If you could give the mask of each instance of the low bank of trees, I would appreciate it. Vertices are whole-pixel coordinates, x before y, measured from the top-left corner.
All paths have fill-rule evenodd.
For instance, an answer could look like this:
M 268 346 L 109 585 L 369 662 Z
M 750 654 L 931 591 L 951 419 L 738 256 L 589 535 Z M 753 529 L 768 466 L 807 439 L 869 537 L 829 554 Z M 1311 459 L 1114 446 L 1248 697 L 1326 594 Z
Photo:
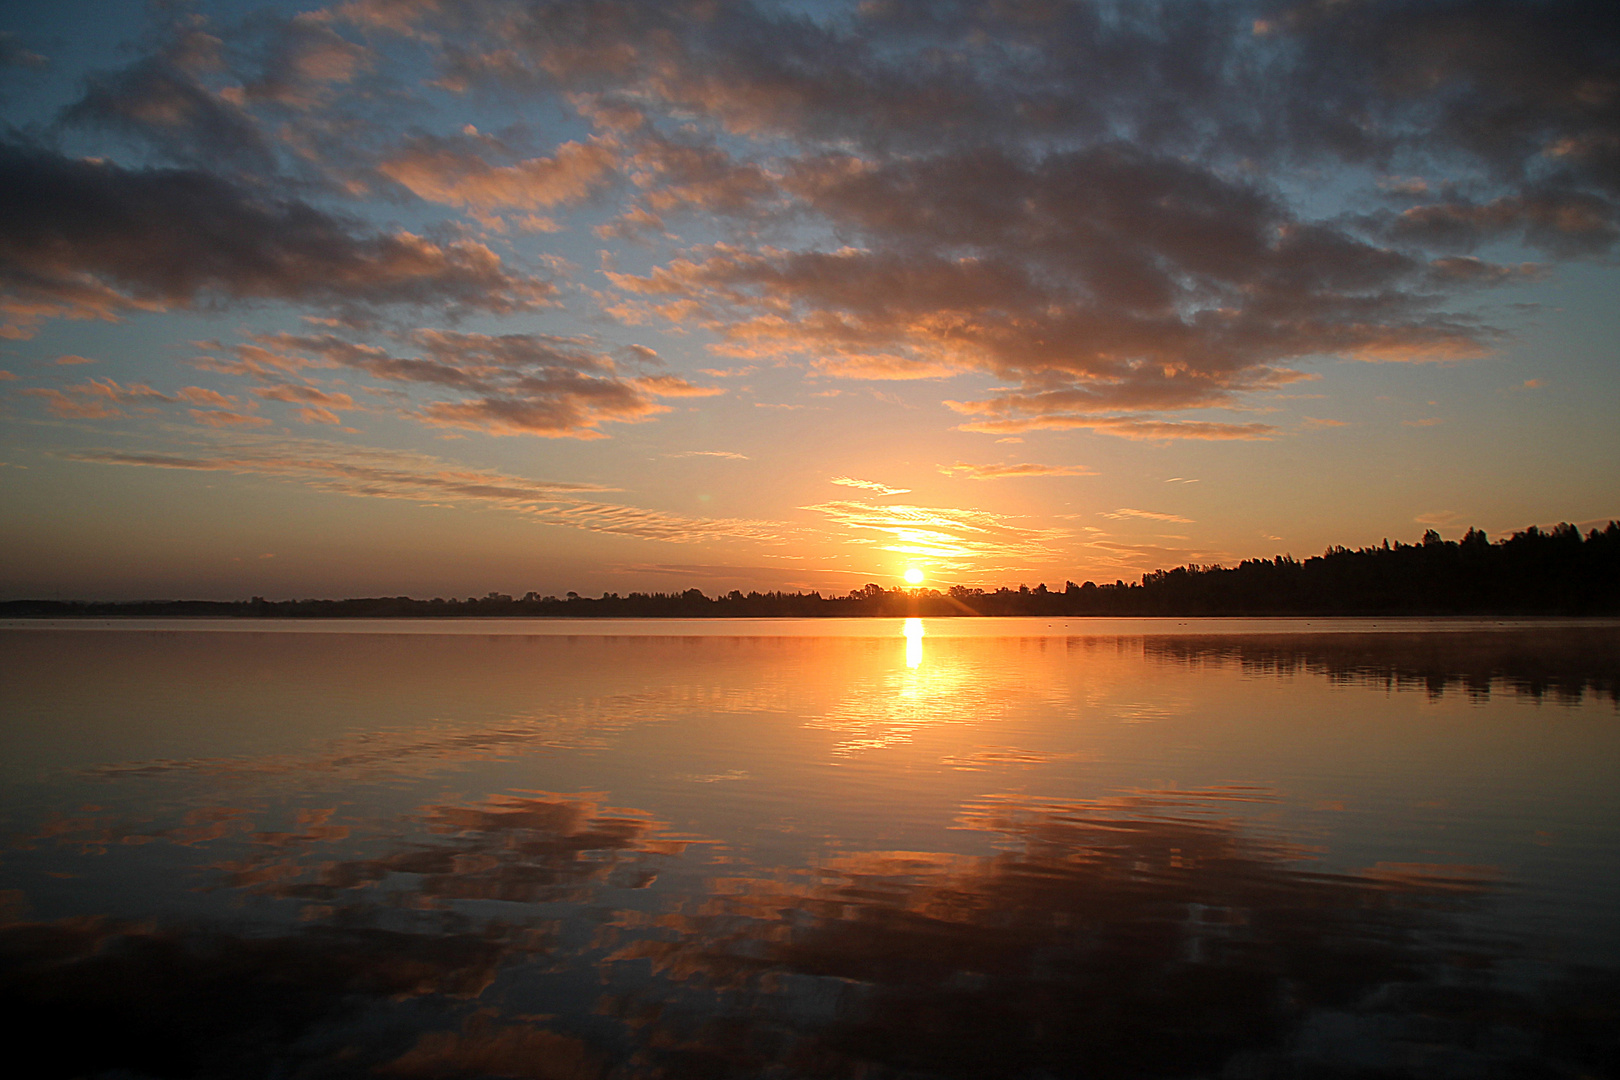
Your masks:
M 732 592 L 711 598 L 697 589 L 668 593 L 607 593 L 600 597 L 490 594 L 462 599 L 391 597 L 337 600 L 157 601 L 114 603 L 19 601 L 0 603 L 0 617 L 433 617 L 606 617 L 615 618 L 726 617 L 1210 615 L 1620 615 L 1620 521 L 1582 535 L 1573 525 L 1561 524 L 1546 532 L 1534 526 L 1495 543 L 1474 528 L 1457 541 L 1444 540 L 1432 529 L 1416 544 L 1395 543 L 1353 550 L 1339 546 L 1300 561 L 1289 555 L 1243 561 L 1234 567 L 1192 565 L 1147 573 L 1137 582 L 1041 584 L 1014 588 L 887 589 L 872 583 L 840 597 L 798 592 Z

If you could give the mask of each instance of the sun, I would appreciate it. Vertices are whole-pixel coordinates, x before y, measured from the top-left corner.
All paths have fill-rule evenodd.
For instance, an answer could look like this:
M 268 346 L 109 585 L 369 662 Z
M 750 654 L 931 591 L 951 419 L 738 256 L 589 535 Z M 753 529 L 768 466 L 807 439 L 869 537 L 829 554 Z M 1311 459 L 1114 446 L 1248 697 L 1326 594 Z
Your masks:
M 906 570 L 904 574 L 904 579 L 908 585 L 916 586 L 921 584 L 924 579 L 924 574 L 922 570 L 915 567 L 911 567 Z

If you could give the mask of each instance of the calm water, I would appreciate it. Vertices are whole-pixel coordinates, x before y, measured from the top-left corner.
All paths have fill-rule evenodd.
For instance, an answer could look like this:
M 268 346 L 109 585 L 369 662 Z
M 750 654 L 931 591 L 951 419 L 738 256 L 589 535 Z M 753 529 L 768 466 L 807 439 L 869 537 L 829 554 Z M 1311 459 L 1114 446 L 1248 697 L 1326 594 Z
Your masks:
M 1620 625 L 1236 620 L 851 621 L 0 625 L 0 1010 L 66 1076 L 968 1077 L 1615 1076 L 1620 1041 Z

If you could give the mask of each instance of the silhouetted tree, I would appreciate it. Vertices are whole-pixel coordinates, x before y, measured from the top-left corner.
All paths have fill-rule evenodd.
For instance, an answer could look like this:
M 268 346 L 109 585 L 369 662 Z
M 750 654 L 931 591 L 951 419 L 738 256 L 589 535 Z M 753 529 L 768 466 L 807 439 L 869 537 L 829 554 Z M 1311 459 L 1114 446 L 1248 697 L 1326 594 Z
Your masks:
M 842 597 L 824 597 L 818 592 L 731 592 L 712 599 L 695 587 L 679 593 L 605 593 L 597 600 L 569 591 L 563 599 L 530 591 L 519 599 L 493 591 L 481 598 L 416 600 L 405 596 L 338 600 L 156 601 L 113 603 L 25 600 L 0 602 L 0 617 L 358 617 L 798 617 L 995 615 L 999 616 L 1172 615 L 1595 615 L 1620 613 L 1620 521 L 1582 534 L 1566 522 L 1546 532 L 1532 526 L 1493 544 L 1481 530 L 1470 528 L 1459 541 L 1447 541 L 1431 528 L 1415 546 L 1398 542 L 1354 550 L 1337 545 L 1302 561 L 1287 554 L 1241 561 L 1236 567 L 1196 564 L 1147 572 L 1138 583 L 1065 582 L 1063 592 L 1050 591 L 1044 583 L 992 590 L 957 583 L 943 593 L 933 589 L 887 589 L 870 582 Z

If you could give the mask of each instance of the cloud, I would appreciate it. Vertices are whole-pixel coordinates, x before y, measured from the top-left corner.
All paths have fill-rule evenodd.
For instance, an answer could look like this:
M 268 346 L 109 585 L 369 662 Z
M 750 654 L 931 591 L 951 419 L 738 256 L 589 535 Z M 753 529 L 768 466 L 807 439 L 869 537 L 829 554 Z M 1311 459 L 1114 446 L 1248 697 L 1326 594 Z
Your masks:
M 175 397 L 179 400 L 200 405 L 210 405 L 220 407 L 228 407 L 236 404 L 236 398 L 203 387 L 189 386 L 177 391 Z
M 627 163 L 634 183 L 643 191 L 642 200 L 655 215 L 686 209 L 708 211 L 735 217 L 758 215 L 777 200 L 779 193 L 776 181 L 758 162 L 737 160 L 717 146 L 680 143 L 650 135 L 637 139 Z
M 17 34 L 10 31 L 0 31 L 0 67 L 19 67 L 37 69 L 42 69 L 49 66 L 50 60 L 42 55 L 28 50 L 19 43 Z
M 1407 209 L 1384 226 L 1393 238 L 1445 249 L 1470 250 L 1482 244 L 1508 237 L 1520 238 L 1557 256 L 1597 254 L 1609 250 L 1620 235 L 1620 209 L 1611 198 L 1579 191 L 1533 190 L 1480 203 L 1462 200 L 1421 205 Z M 1452 261 L 1453 268 L 1463 265 Z
M 328 101 L 333 86 L 349 83 L 375 66 L 376 58 L 366 46 L 345 39 L 313 13 L 303 13 L 274 25 L 257 77 L 247 81 L 232 94 L 238 101 L 259 103 L 266 102 L 293 109 L 308 110 Z
M 96 363 L 97 361 L 93 359 L 73 354 L 64 354 L 51 361 L 52 364 L 62 366 L 69 366 Z
M 877 482 L 844 476 L 830 478 L 829 482 L 839 485 L 869 490 L 885 496 L 905 493 L 909 493 L 911 489 L 894 488 Z
M 697 518 L 663 511 L 613 504 L 577 502 L 536 511 L 531 515 L 538 521 L 599 532 L 677 543 L 692 543 L 718 539 L 741 539 L 772 542 L 781 541 L 786 531 L 780 523 L 742 519 L 714 518 Z
M 723 388 L 695 385 L 683 378 L 673 375 L 655 375 L 638 377 L 630 381 L 634 386 L 661 397 L 708 397 L 724 395 L 727 391 Z
M 614 358 L 587 339 L 528 333 L 498 335 L 427 328 L 396 336 L 398 343 L 414 348 L 420 355 L 403 357 L 382 346 L 359 343 L 330 334 L 265 334 L 237 347 L 238 365 L 209 363 L 215 371 L 225 367 L 266 379 L 272 372 L 320 365 L 355 368 L 378 378 L 427 391 L 458 391 L 471 395 L 451 400 L 428 400 L 406 415 L 433 426 L 461 428 L 491 434 L 593 439 L 605 437 L 599 426 L 608 422 L 637 422 L 670 410 L 659 398 L 711 396 L 725 392 L 719 388 L 699 386 L 671 373 L 625 377 Z M 351 408 L 328 395 L 319 400 L 305 390 L 254 391 L 261 396 L 304 395 L 297 400 L 327 408 Z M 657 363 L 656 353 L 632 345 L 627 354 L 637 364 Z
M 832 156 L 802 158 L 789 168 L 784 185 L 836 229 L 862 240 L 835 251 L 756 249 L 720 244 L 694 249 L 645 274 L 607 274 L 634 304 L 678 322 L 696 321 L 723 335 L 723 352 L 750 359 L 802 355 L 830 374 L 869 378 L 933 378 L 976 369 L 1020 383 L 986 405 L 1009 416 L 1118 411 L 1180 410 L 1232 404 L 1240 396 L 1303 378 L 1289 363 L 1325 353 L 1372 359 L 1478 356 L 1489 334 L 1462 318 L 1437 314 L 1419 286 L 1432 274 L 1428 263 L 1330 226 L 1298 220 L 1271 194 L 1186 162 L 1110 145 L 1030 159 L 992 148 L 883 162 Z
M 69 460 L 98 464 L 268 476 L 343 495 L 471 506 L 489 506 L 520 513 L 532 521 L 609 534 L 678 543 L 719 539 L 780 540 L 784 527 L 774 522 L 721 518 L 697 518 L 654 509 L 589 501 L 584 496 L 620 490 L 599 484 L 531 479 L 493 471 L 460 467 L 424 454 L 359 448 L 320 440 L 270 440 L 204 447 L 195 451 L 170 453 L 97 450 L 63 452 L 61 456 Z
M 92 74 L 80 99 L 61 112 L 63 126 L 103 130 L 147 145 L 171 162 L 208 169 L 231 168 L 248 175 L 272 175 L 278 170 L 276 157 L 257 120 L 239 104 L 211 89 L 200 77 L 224 68 L 224 42 L 198 25 L 184 20 L 167 30 L 167 39 L 154 52 L 119 70 Z
M 531 394 L 490 396 L 453 402 L 437 402 L 426 405 L 417 415 L 429 425 L 466 429 L 497 436 L 526 435 L 588 439 L 606 438 L 596 425 L 603 421 L 634 422 L 669 410 L 623 384 L 571 375 L 531 381 Z
M 1047 8 L 964 5 L 926 10 L 911 4 L 862 4 L 833 19 L 814 19 L 799 11 L 749 4 L 717 5 L 696 19 L 683 7 L 579 1 L 517 7 L 499 3 L 440 5 L 347 5 L 351 18 L 421 35 L 457 33 L 464 46 L 443 55 L 440 83 L 459 89 L 485 86 L 530 93 L 556 87 L 575 90 L 577 103 L 614 129 L 637 129 L 651 111 L 700 116 L 733 134 L 909 149 L 944 138 L 996 139 L 1027 131 L 1079 139 L 1105 131 L 1111 109 L 1124 128 L 1179 126 L 1171 114 L 1182 99 L 1215 99 L 1229 61 L 1222 39 L 1247 40 L 1248 21 L 1175 5 L 1150 5 L 1102 17 L 1090 3 Z
M 355 448 L 333 443 L 306 440 L 226 446 L 221 451 L 192 454 L 134 453 L 107 451 L 68 452 L 62 455 L 70 460 L 108 464 L 291 477 L 325 490 L 375 497 L 437 500 L 485 501 L 524 505 L 579 493 L 618 490 L 602 485 L 530 480 L 494 472 L 458 468 L 423 454 Z
M 265 417 L 244 414 L 228 410 L 213 410 L 191 409 L 189 413 L 196 422 L 203 425 L 216 428 L 256 427 L 269 425 L 273 422 Z
M 1112 512 L 1101 512 L 1100 516 L 1117 520 L 1122 520 L 1134 518 L 1173 523 L 1194 523 L 1192 519 L 1173 514 L 1128 508 L 1121 508 Z
M 281 383 L 253 389 L 252 393 L 259 398 L 297 405 L 294 414 L 302 423 L 336 425 L 343 423 L 342 418 L 335 410 L 351 410 L 357 407 L 352 397 L 347 393 L 325 391 L 310 385 Z
M 211 409 L 189 409 L 189 413 L 196 422 L 215 427 L 268 425 L 268 419 L 233 411 L 237 404 L 237 398 L 204 387 L 186 386 L 172 394 L 165 394 L 143 383 L 120 384 L 111 378 L 102 378 L 60 388 L 28 388 L 19 393 L 40 398 L 55 416 L 72 419 L 102 419 L 125 416 L 124 407 L 143 406 L 149 411 L 153 406 L 184 404 L 216 407 Z
M 44 388 L 28 388 L 18 392 L 43 399 L 48 409 L 56 416 L 67 419 L 98 419 L 115 417 L 123 415 L 121 411 L 112 405 L 90 399 L 72 397 L 56 389 Z
M 595 139 L 583 143 L 571 141 L 558 146 L 551 157 L 532 158 L 501 166 L 490 165 L 482 155 L 505 150 L 499 142 L 475 132 L 457 137 L 418 136 L 378 164 L 378 171 L 427 201 L 487 210 L 506 209 L 534 210 L 580 201 L 611 177 L 618 157 L 611 144 Z
M 824 514 L 837 524 L 855 532 L 856 542 L 865 543 L 864 533 L 881 533 L 888 541 L 879 550 L 929 559 L 946 568 L 968 569 L 985 559 L 1054 559 L 1058 554 L 1049 544 L 1065 534 L 1054 530 L 1036 529 L 1014 524 L 1015 518 L 975 509 L 938 508 L 904 505 L 874 505 L 856 501 L 837 501 L 800 508 Z
M 1537 281 L 1546 278 L 1546 267 L 1538 263 L 1526 262 L 1513 266 L 1496 264 L 1470 256 L 1451 256 L 1431 260 L 1431 278 L 1442 287 L 1468 285 L 1496 285 L 1519 281 Z
M 379 234 L 295 200 L 268 198 L 205 172 L 179 169 L 129 169 L 105 162 L 71 159 L 37 147 L 3 142 L 0 157 L 0 310 L 11 317 L 10 335 L 27 334 L 42 317 L 116 319 L 122 312 L 248 301 L 282 301 L 353 314 L 390 304 L 509 314 L 546 301 L 554 287 L 540 280 L 511 275 L 493 250 L 469 240 L 437 242 L 406 232 Z
M 1004 418 L 1177 411 L 1223 405 L 1299 377 L 1295 367 L 1330 354 L 1378 361 L 1477 357 L 1496 339 L 1491 327 L 1445 308 L 1455 291 L 1523 279 L 1541 270 L 1442 253 L 1495 239 L 1523 238 L 1562 257 L 1601 251 L 1613 242 L 1620 141 L 1613 111 L 1613 60 L 1581 26 L 1601 16 L 1596 5 L 1570 0 L 1525 8 L 1371 0 L 1367 4 L 1272 7 L 1190 4 L 952 5 L 868 4 L 826 18 L 766 5 L 717 5 L 696 19 L 686 8 L 563 0 L 522 7 L 493 3 L 354 8 L 348 18 L 455 44 L 440 53 L 440 85 L 564 97 L 623 149 L 622 169 L 637 189 L 602 234 L 656 239 L 674 211 L 709 213 L 736 230 L 729 243 L 694 249 L 641 273 L 611 273 L 622 296 L 606 307 L 632 322 L 662 317 L 720 332 L 724 352 L 745 359 L 801 358 L 831 376 L 934 379 L 977 370 L 1010 382 Z M 1369 168 L 1387 214 L 1313 219 L 1269 178 L 1280 168 L 1343 168 Z M 793 247 L 769 246 L 753 234 L 762 217 L 793 223 Z M 1147 436 L 1262 437 L 1260 429 L 1201 426 Z M 1424 178 L 1390 177 L 1397 155 Z M 1099 426 L 1142 435 L 1114 419 Z
M 1029 463 L 989 464 L 980 465 L 958 462 L 953 465 L 941 467 L 939 471 L 944 474 L 978 480 L 1044 476 L 1083 476 L 1098 475 L 1095 471 L 1079 466 L 1053 466 Z
M 1172 421 L 1134 418 L 1127 416 L 1083 416 L 1056 414 L 1044 416 L 975 421 L 960 425 L 959 430 L 995 434 L 1046 429 L 1085 429 L 1137 440 L 1164 440 L 1185 439 L 1215 441 L 1250 441 L 1271 439 L 1278 430 L 1275 426 L 1258 422 L 1232 423 L 1204 421 Z M 960 409 L 963 403 L 947 401 L 947 405 Z
M 333 363 L 275 351 L 256 344 L 243 343 L 232 347 L 235 360 L 226 360 L 214 355 L 203 355 L 191 358 L 187 363 L 196 368 L 221 374 L 245 376 L 268 382 L 280 381 L 285 375 L 297 373 L 312 367 L 332 367 Z M 223 346 L 216 343 L 194 343 L 214 351 L 222 350 Z
M 337 14 L 357 24 L 454 44 L 438 53 L 440 85 L 465 90 L 476 86 L 528 94 L 561 91 L 599 126 L 619 133 L 646 129 L 659 115 L 703 122 L 735 136 L 908 155 L 947 144 L 1088 143 L 1114 138 L 1176 153 L 1237 157 L 1258 165 L 1324 158 L 1372 165 L 1393 195 L 1431 190 L 1444 166 L 1468 165 L 1508 183 L 1549 165 L 1577 183 L 1614 187 L 1614 71 L 1608 10 L 1601 0 L 1558 0 L 1532 5 L 1437 4 L 1382 0 L 1353 4 L 1008 4 L 865 3 L 819 19 L 798 8 L 732 3 L 705 8 L 700 18 L 678 5 L 622 5 L 603 0 L 556 0 L 545 4 L 376 2 L 341 5 Z M 1390 178 L 1389 161 L 1404 149 L 1425 166 L 1422 185 Z
M 701 18 L 679 5 L 623 5 L 604 0 L 565 0 L 522 6 L 491 0 L 453 4 L 377 1 L 341 5 L 335 17 L 437 43 L 438 85 L 462 91 L 478 86 L 518 94 L 563 93 L 601 129 L 624 133 L 649 129 L 660 117 L 773 145 L 851 149 L 866 156 L 921 157 L 943 146 L 1080 146 L 1117 140 L 1167 155 L 1250 169 L 1323 163 L 1371 167 L 1389 197 L 1421 196 L 1444 185 L 1441 174 L 1457 170 L 1509 191 L 1552 179 L 1568 190 L 1613 196 L 1620 182 L 1610 15 L 1602 0 L 1556 0 L 1530 5 L 1369 0 L 1354 4 L 972 4 L 864 3 L 818 19 L 801 8 L 736 3 L 706 7 Z M 1396 158 L 1422 169 L 1425 180 L 1389 176 Z
M 1235 561 L 1229 553 L 1212 549 L 1144 542 L 1130 542 L 1103 537 L 1091 539 L 1084 544 L 1088 560 L 1113 572 L 1126 575 L 1192 563 L 1203 565 L 1227 563 Z
M 1133 439 L 1267 440 L 1283 429 L 1228 410 L 1302 379 L 1327 356 L 1372 361 L 1457 361 L 1482 354 L 1501 338 L 1472 292 L 1546 274 L 1513 246 L 1533 245 L 1555 261 L 1612 251 L 1620 221 L 1620 103 L 1607 6 L 1570 0 L 1524 5 L 1365 0 L 1354 4 L 917 3 L 642 5 L 605 0 L 364 0 L 306 16 L 220 28 L 186 17 L 151 52 L 117 72 L 93 74 L 53 135 L 138 141 L 126 164 L 74 159 L 12 136 L 0 153 L 0 300 L 18 337 L 50 318 L 117 318 L 139 311 L 288 303 L 335 333 L 255 336 L 194 363 L 257 382 L 234 407 L 191 400 L 218 421 L 276 400 L 310 423 L 333 423 L 356 399 L 442 429 L 589 439 L 719 389 L 629 365 L 623 351 L 518 325 L 383 333 L 469 314 L 508 315 L 574 299 L 506 254 L 549 243 L 519 229 L 601 224 L 603 239 L 645 242 L 619 265 L 604 258 L 610 290 L 582 292 L 617 317 L 715 341 L 720 363 L 851 380 L 962 379 L 950 402 L 962 429 L 1008 439 L 1029 431 L 1087 431 Z M 458 111 L 504 99 L 537 128 L 428 130 L 452 114 L 419 107 L 431 96 L 464 92 Z M 102 416 L 175 401 L 69 388 L 36 392 L 44 408 Z M 411 219 L 447 215 L 417 236 L 343 216 L 381 194 Z M 368 376 L 349 389 L 286 390 L 326 367 Z M 570 105 L 589 125 L 535 140 L 545 117 Z M 956 463 L 957 476 L 1050 467 Z M 397 322 L 396 306 L 430 309 L 439 318 Z M 696 246 L 664 234 L 693 220 Z M 563 214 L 590 201 L 588 220 Z
M 110 378 L 95 379 L 62 388 L 27 388 L 17 392 L 24 395 L 41 398 L 52 413 L 62 418 L 79 419 L 100 419 L 125 415 L 120 407 L 134 404 L 175 403 L 183 399 L 177 396 L 166 395 L 143 383 L 122 385 Z
M 278 384 L 273 386 L 257 388 L 252 391 L 255 396 L 268 400 L 331 408 L 351 409 L 355 407 L 352 397 L 345 393 L 328 392 L 312 386 L 291 384 Z
M 720 458 L 734 460 L 749 460 L 748 456 L 738 453 L 726 451 L 713 451 L 693 450 L 667 453 L 663 456 L 670 457 L 692 457 L 696 456 Z
M 1277 23 L 1291 58 L 1291 86 L 1274 121 L 1291 143 L 1365 157 L 1403 147 L 1426 150 L 1432 160 L 1472 164 L 1492 180 L 1530 194 L 1554 178 L 1567 191 L 1614 196 L 1620 180 L 1616 125 L 1612 11 L 1595 0 L 1557 0 L 1541 4 L 1431 4 L 1379 0 L 1349 7 L 1304 4 L 1288 9 Z
M 642 243 L 653 237 L 666 234 L 666 225 L 661 217 L 641 207 L 632 207 L 611 221 L 595 226 L 593 232 L 599 238 L 605 240 L 619 239 Z
M 1349 426 L 1347 421 L 1328 418 L 1320 418 L 1308 416 L 1302 416 L 1304 426 L 1308 428 L 1332 428 Z

